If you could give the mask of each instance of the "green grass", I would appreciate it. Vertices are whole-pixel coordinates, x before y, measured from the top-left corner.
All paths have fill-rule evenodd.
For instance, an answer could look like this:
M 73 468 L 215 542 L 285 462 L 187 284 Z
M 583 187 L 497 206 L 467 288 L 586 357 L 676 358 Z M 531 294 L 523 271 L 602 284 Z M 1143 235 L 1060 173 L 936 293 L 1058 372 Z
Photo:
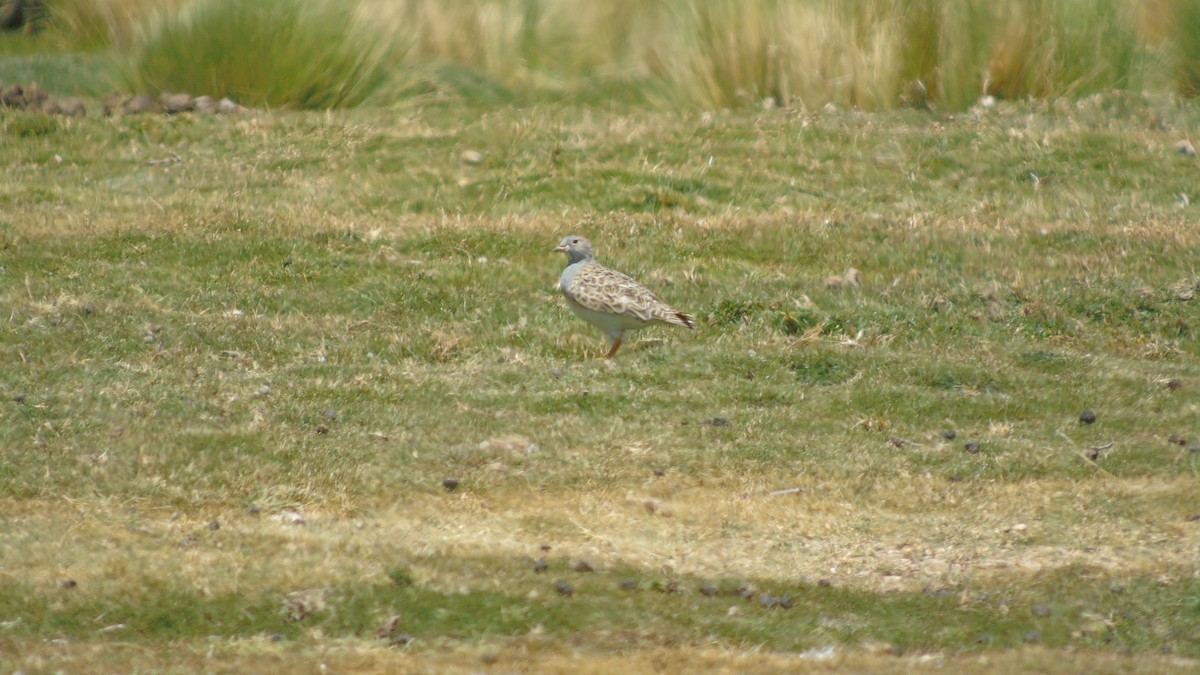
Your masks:
M 1195 390 L 1199 383 L 1194 161 L 1172 147 L 1200 118 L 1191 106 L 1115 93 L 1070 105 L 1002 103 L 974 114 L 741 112 L 700 115 L 613 105 L 466 106 L 436 99 L 398 107 L 226 117 L 164 116 L 64 119 L 0 110 L 0 363 L 0 473 L 7 582 L 0 591 L 0 652 L 18 668 L 203 669 L 267 670 L 329 662 L 344 669 L 471 669 L 486 654 L 513 666 L 567 670 L 575 653 L 651 671 L 657 658 L 691 667 L 791 668 L 831 645 L 851 670 L 906 670 L 933 659 L 981 671 L 980 657 L 1021 670 L 1194 668 L 1200 652 L 1197 630 Z M 573 231 L 593 239 L 602 261 L 634 275 L 699 321 L 696 332 L 648 329 L 605 365 L 603 336 L 571 315 L 553 287 L 563 261 L 548 249 Z M 733 578 L 793 601 L 790 611 L 696 590 Z M 371 636 L 391 614 L 414 640 L 402 653 Z M 309 591 L 313 612 L 289 619 L 287 600 Z M 828 283 L 852 266 L 862 271 L 861 288 Z M 569 559 L 588 558 L 599 571 L 573 572 Z M 553 592 L 555 578 L 574 585 L 570 599 Z

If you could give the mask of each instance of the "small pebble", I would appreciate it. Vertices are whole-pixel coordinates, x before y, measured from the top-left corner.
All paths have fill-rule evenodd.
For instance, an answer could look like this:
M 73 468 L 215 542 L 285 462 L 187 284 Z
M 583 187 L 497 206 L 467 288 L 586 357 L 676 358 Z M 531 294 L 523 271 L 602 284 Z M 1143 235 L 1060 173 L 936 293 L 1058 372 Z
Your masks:
M 1176 152 L 1189 157 L 1196 156 L 1197 152 L 1192 143 L 1186 139 L 1182 139 L 1176 143 L 1175 148 Z
M 1096 416 L 1092 410 L 1086 410 L 1081 413 L 1079 417 L 1079 421 L 1084 424 L 1093 424 L 1096 420 Z
M 569 597 L 573 596 L 573 589 L 567 582 L 560 580 L 554 582 L 555 592 L 562 596 Z
M 948 441 L 953 441 L 956 437 L 956 432 L 951 429 L 946 429 L 941 432 L 941 437 Z
M 332 408 L 328 408 L 323 411 L 322 416 L 326 419 L 330 421 L 336 421 L 338 415 L 336 410 Z
M 446 491 L 451 492 L 455 490 L 459 487 L 460 483 L 459 479 L 450 477 L 442 480 L 442 486 Z
M 266 396 L 270 394 L 271 390 L 270 386 L 266 385 L 261 385 L 258 390 L 258 394 L 261 396 Z
M 980 446 L 978 442 L 971 441 L 965 444 L 964 447 L 965 451 L 971 454 L 978 454 L 980 451 Z
M 776 606 L 778 602 L 776 598 L 769 595 L 764 594 L 759 597 L 759 603 L 762 607 L 767 608 L 772 608 Z
M 664 477 L 666 474 L 666 470 L 659 468 L 653 468 L 652 470 L 653 474 L 657 477 Z M 23 402 L 23 397 L 21 397 L 21 401 Z
M 207 526 L 210 531 L 215 531 L 220 529 L 220 524 L 218 520 L 213 520 Z
M 1171 434 L 1168 440 L 1169 443 L 1181 446 L 1182 447 L 1187 445 L 1187 439 L 1177 434 Z
M 818 586 L 823 587 L 832 587 L 832 582 L 828 578 L 823 578 L 818 581 Z
M 1031 607 L 1031 613 L 1035 616 L 1041 618 L 1045 618 L 1052 615 L 1052 610 L 1047 606 L 1040 604 L 1036 604 Z
M 703 583 L 699 588 L 699 592 L 706 597 L 715 597 L 718 593 L 718 589 L 716 585 L 709 583 Z
M 637 590 L 638 586 L 637 581 L 630 579 L 625 579 L 620 582 L 620 589 L 628 591 Z
M 548 563 L 544 557 L 540 557 L 535 560 L 533 570 L 535 573 L 540 574 L 544 572 L 548 569 Z
M 247 507 L 246 511 L 250 515 L 258 515 L 261 511 L 260 507 L 256 504 L 252 504 Z
M 460 161 L 464 164 L 472 166 L 476 166 L 482 163 L 484 159 L 482 153 L 474 150 L 465 150 L 460 155 Z
M 322 424 L 318 424 L 315 428 L 316 433 L 320 435 L 324 435 L 328 433 L 329 429 L 328 425 Z
M 1041 638 L 1041 631 L 1031 630 L 1024 633 L 1024 641 L 1031 644 L 1040 642 Z
M 790 609 L 793 607 L 793 603 L 789 596 L 782 596 L 778 598 L 778 607 L 785 609 Z
M 588 560 L 584 559 L 578 559 L 571 562 L 571 567 L 575 572 L 586 573 L 594 572 L 594 568 Z
M 715 428 L 728 426 L 728 419 L 721 417 L 714 417 L 714 418 L 703 420 L 700 424 L 704 426 L 710 426 Z
M 61 588 L 68 590 L 74 589 L 77 587 L 77 583 L 74 579 L 68 578 L 61 581 L 60 584 Z
M 14 396 L 12 400 L 18 404 L 24 404 L 26 400 L 25 394 L 19 393 Z
M 1182 388 L 1183 384 L 1181 380 L 1173 378 L 1168 381 L 1166 387 L 1171 391 L 1176 391 Z

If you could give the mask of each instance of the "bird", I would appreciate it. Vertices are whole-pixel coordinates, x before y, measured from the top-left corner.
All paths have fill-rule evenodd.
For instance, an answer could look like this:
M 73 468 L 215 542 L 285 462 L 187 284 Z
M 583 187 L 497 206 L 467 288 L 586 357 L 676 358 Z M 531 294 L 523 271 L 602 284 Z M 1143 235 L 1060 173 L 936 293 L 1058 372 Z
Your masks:
M 670 324 L 695 329 L 693 316 L 674 309 L 660 300 L 649 290 L 627 275 L 605 267 L 596 262 L 592 244 L 585 238 L 575 234 L 564 238 L 552 252 L 564 252 L 567 257 L 567 265 L 559 278 L 559 287 L 573 312 L 579 317 L 603 331 L 608 339 L 611 348 L 604 358 L 613 358 L 630 332 L 657 323 Z

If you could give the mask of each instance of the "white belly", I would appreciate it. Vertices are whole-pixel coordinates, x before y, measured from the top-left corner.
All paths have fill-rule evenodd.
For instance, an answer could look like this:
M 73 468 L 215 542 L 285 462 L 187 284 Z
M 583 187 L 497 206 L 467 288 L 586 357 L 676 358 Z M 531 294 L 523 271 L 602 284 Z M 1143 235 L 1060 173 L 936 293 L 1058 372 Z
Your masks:
M 574 313 L 584 320 L 599 328 L 609 335 L 615 336 L 623 331 L 644 328 L 649 323 L 631 316 L 609 314 L 595 311 L 573 302 L 568 297 L 568 303 Z

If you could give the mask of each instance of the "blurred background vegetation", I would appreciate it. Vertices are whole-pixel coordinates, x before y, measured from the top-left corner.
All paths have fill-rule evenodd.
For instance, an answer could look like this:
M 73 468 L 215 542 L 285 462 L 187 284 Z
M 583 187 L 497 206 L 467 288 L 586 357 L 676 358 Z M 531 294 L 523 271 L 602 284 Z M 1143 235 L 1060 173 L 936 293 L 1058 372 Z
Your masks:
M 887 109 L 903 106 L 964 110 L 984 96 L 1011 99 L 1079 98 L 1101 91 L 1169 92 L 1190 97 L 1200 93 L 1200 0 L 865 0 L 853 2 L 818 0 L 294 0 L 0 0 L 10 24 L 0 41 L 0 81 L 35 80 L 50 91 L 67 95 L 173 91 L 232 97 L 249 106 L 331 108 L 435 96 L 484 101 L 535 99 L 610 101 L 705 109 L 770 106 Z

